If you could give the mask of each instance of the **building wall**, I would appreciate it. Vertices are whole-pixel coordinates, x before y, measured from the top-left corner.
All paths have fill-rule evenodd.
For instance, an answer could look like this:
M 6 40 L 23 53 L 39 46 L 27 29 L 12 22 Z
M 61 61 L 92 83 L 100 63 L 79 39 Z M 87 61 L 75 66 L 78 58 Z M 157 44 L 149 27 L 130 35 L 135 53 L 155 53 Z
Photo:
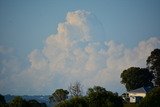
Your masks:
M 129 93 L 129 97 L 134 96 L 143 97 L 143 99 L 146 95 L 146 93 Z
M 137 101 L 137 97 L 143 97 L 143 99 L 146 95 L 146 93 L 129 93 L 130 103 L 136 103 Z

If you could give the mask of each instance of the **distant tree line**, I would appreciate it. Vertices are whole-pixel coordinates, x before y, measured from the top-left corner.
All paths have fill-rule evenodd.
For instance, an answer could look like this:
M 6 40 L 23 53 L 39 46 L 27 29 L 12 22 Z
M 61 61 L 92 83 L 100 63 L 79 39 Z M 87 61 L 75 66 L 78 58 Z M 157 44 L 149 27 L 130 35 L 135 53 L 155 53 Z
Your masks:
M 40 103 L 37 101 L 33 99 L 33 100 L 26 101 L 26 100 L 19 96 L 14 97 L 14 99 L 10 102 L 8 103 L 7 104 L 3 95 L 0 95 L 0 107 L 46 107 L 48 106 L 44 103 Z

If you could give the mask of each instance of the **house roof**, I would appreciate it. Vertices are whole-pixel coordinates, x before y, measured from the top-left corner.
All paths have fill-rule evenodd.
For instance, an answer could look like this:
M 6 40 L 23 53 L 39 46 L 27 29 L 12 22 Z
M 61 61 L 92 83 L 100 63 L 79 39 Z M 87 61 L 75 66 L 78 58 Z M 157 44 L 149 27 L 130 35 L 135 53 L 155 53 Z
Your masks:
M 150 91 L 151 91 L 152 87 L 148 86 L 149 87 L 143 87 L 133 90 L 132 90 L 127 93 L 146 93 Z

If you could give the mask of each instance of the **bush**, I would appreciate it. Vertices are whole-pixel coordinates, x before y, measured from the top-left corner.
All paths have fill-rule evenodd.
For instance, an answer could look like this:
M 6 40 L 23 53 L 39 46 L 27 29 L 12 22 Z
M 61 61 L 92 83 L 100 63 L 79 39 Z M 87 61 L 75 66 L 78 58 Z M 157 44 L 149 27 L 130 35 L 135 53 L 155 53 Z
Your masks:
M 139 105 L 139 107 L 160 107 L 160 87 L 158 87 L 154 89 L 146 95 L 147 96 L 143 99 L 142 100 Z
M 87 101 L 86 101 L 84 97 L 73 97 L 72 99 L 68 100 L 62 101 L 55 106 L 56 107 L 88 107 Z
M 88 101 L 89 107 L 123 107 L 122 98 L 118 96 L 118 95 L 117 93 L 113 93 L 110 91 L 106 91 L 106 89 L 102 87 L 98 86 L 94 86 L 93 88 L 88 89 L 88 93 L 87 91 L 88 96 L 86 97 L 88 97 Z

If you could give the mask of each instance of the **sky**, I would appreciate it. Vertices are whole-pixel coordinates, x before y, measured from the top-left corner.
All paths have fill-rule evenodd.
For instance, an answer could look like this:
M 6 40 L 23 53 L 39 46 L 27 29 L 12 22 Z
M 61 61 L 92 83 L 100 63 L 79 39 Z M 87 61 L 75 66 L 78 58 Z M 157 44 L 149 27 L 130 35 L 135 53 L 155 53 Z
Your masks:
M 121 93 L 125 92 L 125 87 L 120 82 L 121 80 L 120 75 L 124 69 L 126 69 L 132 66 L 142 67 L 146 67 L 146 59 L 155 48 L 160 48 L 160 0 L 102 0 L 101 1 L 95 0 L 75 1 L 77 0 L 34 0 L 0 0 L 0 93 L 3 94 L 26 95 L 47 95 L 52 94 L 55 89 L 62 88 L 67 89 L 71 83 L 78 81 L 83 85 L 84 90 L 95 85 L 101 86 L 111 91 Z

